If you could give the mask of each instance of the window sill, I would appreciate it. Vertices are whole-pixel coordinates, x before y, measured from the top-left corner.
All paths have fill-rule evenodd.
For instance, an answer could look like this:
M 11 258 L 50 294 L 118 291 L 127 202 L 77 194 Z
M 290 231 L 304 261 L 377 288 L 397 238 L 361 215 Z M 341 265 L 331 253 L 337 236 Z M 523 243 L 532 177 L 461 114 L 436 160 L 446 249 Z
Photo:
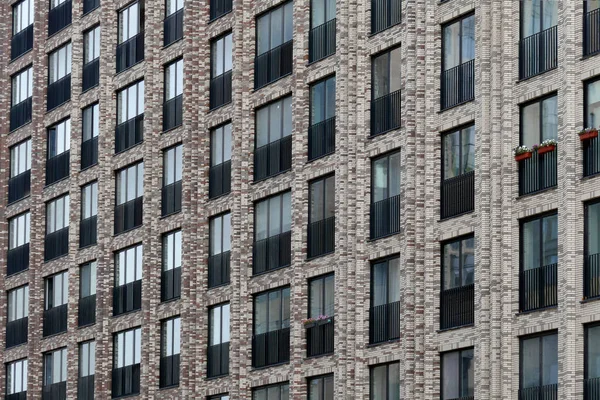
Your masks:
M 330 255 L 334 254 L 335 252 L 335 250 L 334 250 L 330 252 L 329 252 L 314 256 L 310 257 L 308 257 L 304 260 L 307 262 Z
M 95 163 L 90 165 L 84 168 L 80 168 L 80 173 L 88 170 L 100 164 L 97 162 Z
M 139 141 L 141 142 L 136 143 L 129 147 L 114 153 L 113 156 L 114 157 L 115 157 L 128 151 L 129 150 L 142 145 L 144 142 L 144 140 Z M 133 161 L 135 162 L 139 161 L 137 160 Z
M 29 267 L 25 269 L 11 274 L 9 275 L 8 273 L 6 276 L 7 279 L 10 278 L 14 277 L 20 274 L 28 271 L 29 269 Z
M 594 296 L 596 297 L 591 297 L 585 298 L 580 301 L 580 304 L 583 304 L 595 302 L 599 300 L 600 300 L 600 296 Z
M 394 339 L 389 339 L 391 340 L 375 343 L 370 343 L 366 345 L 366 348 L 372 348 L 388 344 L 399 343 L 401 339 L 402 338 L 398 338 Z
M 77 329 L 85 329 L 93 326 L 97 323 L 96 322 L 92 322 L 94 323 L 91 323 L 83 325 L 79 325 L 78 324 Z
M 377 241 L 381 239 L 389 238 L 400 234 L 402 233 L 402 230 L 398 230 L 400 231 L 390 233 L 388 234 L 373 238 L 369 238 L 367 239 L 367 243 L 371 243 Z
M 180 209 L 175 211 L 174 211 L 170 213 L 163 215 L 161 213 L 161 217 L 160 215 L 159 220 L 164 220 L 170 217 L 181 213 L 183 211 Z
M 131 228 L 126 230 L 121 231 L 117 233 L 114 233 L 112 237 L 114 238 L 121 235 L 126 233 L 131 232 L 142 227 L 143 226 L 143 222 L 142 224 Z
M 474 209 L 472 210 L 467 211 L 443 218 L 438 219 L 438 223 L 444 222 L 463 216 L 474 213 L 475 211 Z
M 49 263 L 64 257 L 67 257 L 68 255 L 68 253 L 64 254 L 62 254 L 50 259 L 44 259 L 44 264 Z
M 82 95 L 100 86 L 99 82 L 94 85 L 81 92 L 80 95 Z
M 309 62 L 306 64 L 308 68 L 309 67 L 320 62 L 329 58 L 335 55 L 336 54 L 336 50 L 335 49 L 332 53 L 325 56 L 317 60 L 311 61 L 313 62 Z
M 543 311 L 555 309 L 558 309 L 558 305 L 551 305 L 553 306 L 548 306 L 535 309 L 526 311 L 520 311 L 515 314 L 515 316 L 517 316 L 529 314 Z
M 285 170 L 272 175 L 270 175 L 264 178 L 262 178 L 258 180 L 254 180 L 249 184 L 253 185 L 258 184 L 267 180 L 273 178 L 277 176 L 282 175 L 292 170 L 290 169 L 292 168 Z
M 138 309 L 129 311 L 118 314 L 115 315 L 113 312 L 112 316 L 111 314 L 112 318 L 117 318 L 128 315 L 137 313 L 141 311 L 142 309 L 140 308 Z
M 79 251 L 84 250 L 92 247 L 97 246 L 98 243 L 97 242 L 95 243 L 91 243 L 89 244 L 78 248 Z
M 28 195 L 13 201 L 7 204 L 7 206 L 10 206 L 28 198 L 32 196 L 30 194 Z
M 171 42 L 166 45 L 163 45 L 162 48 L 164 50 L 177 43 L 183 40 L 183 35 L 182 37 L 175 40 Z M 164 38 L 163 39 L 164 41 Z
M 436 113 L 440 114 L 446 112 L 446 111 L 454 109 L 469 103 L 474 102 L 475 98 L 473 98 L 468 100 L 467 100 L 454 105 L 443 109 L 441 109 Z
M 67 333 L 68 332 L 68 328 L 67 330 L 59 332 L 46 336 L 42 336 L 42 338 L 40 339 L 44 340 L 56 337 Z
M 14 62 L 18 60 L 22 57 L 33 51 L 33 48 L 26 51 L 15 58 L 10 60 L 9 64 Z
M 115 73 L 115 76 L 117 76 L 131 69 L 137 65 L 142 63 L 146 60 L 144 59 L 141 60 L 124 69 Z
M 269 82 L 264 85 L 257 88 L 255 88 L 250 92 L 254 93 L 275 83 L 285 78 L 293 75 L 293 72 L 292 72 L 290 73 L 289 73 L 280 77 Z
M 375 36 L 392 28 L 402 24 L 402 19 L 401 17 L 400 21 L 381 30 L 376 32 L 373 32 L 369 33 L 367 37 L 370 38 L 374 37 Z
M 224 287 L 230 285 L 231 281 L 224 283 L 218 285 L 207 287 L 207 291 L 208 289 L 209 291 L 215 289 Z
M 251 277 L 252 278 L 254 278 L 262 276 L 270 273 L 273 272 L 287 268 L 291 266 L 291 262 L 290 264 L 282 266 L 258 273 L 255 274 L 254 272 Z
M 555 190 L 557 189 L 558 185 L 544 189 L 540 190 L 530 193 L 522 195 L 517 196 L 515 199 L 515 200 L 519 200 L 533 196 L 538 195 L 538 194 L 550 191 Z
M 266 365 L 262 367 L 251 367 L 251 371 L 259 371 L 274 367 L 286 365 L 290 364 L 290 360 L 278 363 Z
M 389 129 L 385 131 L 374 134 L 370 134 L 367 138 L 368 139 L 375 139 L 388 133 L 399 130 L 401 129 L 402 125 L 399 125 L 399 126 Z
M 211 197 L 209 196 L 208 200 L 211 201 L 224 197 L 225 197 L 231 193 L 231 189 L 229 192 L 223 193 L 217 196 Z
M 161 132 L 162 135 L 167 134 L 183 126 L 183 123 L 180 124 L 175 126 Z M 183 113 L 183 110 L 182 111 Z
M 100 8 L 100 4 L 97 5 L 97 6 L 90 10 L 85 13 L 82 14 L 80 18 L 81 19 L 82 19 L 96 10 Z
M 331 155 L 335 154 L 335 149 L 332 151 L 327 153 L 311 159 L 307 160 L 306 164 L 310 164 L 319 160 L 326 158 Z
M 31 118 L 30 120 L 21 125 L 10 131 L 9 130 L 9 134 L 15 132 L 23 127 L 24 127 L 31 124 L 32 122 Z
M 59 30 L 50 35 L 47 36 L 47 40 L 54 37 L 65 30 L 65 29 L 69 28 L 72 24 L 73 23 L 69 23 L 69 24 L 63 27 Z
M 306 359 L 309 360 L 323 358 L 329 356 L 331 356 L 335 354 L 335 351 L 331 351 L 333 352 L 326 353 L 310 356 L 306 356 Z
M 476 325 L 473 323 L 469 323 L 471 324 L 467 324 L 458 326 L 450 327 L 451 328 L 438 329 L 436 332 L 440 334 L 445 332 L 458 330 L 461 329 L 470 327 L 474 327 Z
M 539 73 L 525 78 L 518 79 L 515 83 L 518 84 L 529 80 L 533 78 L 538 77 L 545 74 L 546 73 L 558 69 L 558 66 L 554 67 Z
M 177 296 L 179 297 L 175 297 L 168 299 L 161 299 L 160 305 L 165 304 L 173 303 L 181 299 L 181 296 Z
M 220 105 L 213 108 L 209 108 L 207 114 L 209 114 L 217 110 L 227 106 L 233 103 L 233 100 L 232 100 L 228 102 Z M 232 94 L 233 96 L 233 92 L 232 90 Z
M 208 24 L 210 24 L 216 21 L 233 12 L 233 7 L 232 10 L 230 10 L 212 19 L 209 18 Z
M 225 374 L 223 374 L 210 377 L 205 377 L 204 380 L 207 381 L 212 381 L 217 380 L 221 378 L 228 377 L 229 375 L 229 373 Z
M 44 114 L 46 115 L 49 114 L 55 110 L 68 103 L 70 103 L 71 99 L 71 98 L 68 99 L 64 101 L 64 102 L 57 105 L 50 109 L 47 109 Z

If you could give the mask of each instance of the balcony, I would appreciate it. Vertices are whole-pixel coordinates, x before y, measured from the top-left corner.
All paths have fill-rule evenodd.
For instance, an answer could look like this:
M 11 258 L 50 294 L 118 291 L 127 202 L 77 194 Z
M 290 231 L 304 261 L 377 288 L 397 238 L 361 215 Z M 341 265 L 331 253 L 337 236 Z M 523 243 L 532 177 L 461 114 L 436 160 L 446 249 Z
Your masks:
M 584 260 L 584 297 L 587 299 L 593 298 L 600 297 L 600 254 L 594 254 L 590 255 L 587 255 Z
M 142 142 L 143 140 L 143 126 L 144 114 L 142 113 L 137 116 L 117 125 L 115 135 L 116 133 L 115 142 L 115 153 L 120 153 Z
M 210 110 L 220 107 L 231 102 L 232 98 L 232 72 L 231 70 L 211 79 L 210 84 Z
M 210 0 L 210 22 L 232 11 L 232 0 Z
M 99 65 L 100 67 L 99 60 L 101 59 L 97 58 L 87 63 L 83 66 L 82 79 L 82 93 L 98 85 L 99 83 L 99 76 L 100 72 Z
M 139 394 L 140 390 L 140 373 L 141 371 L 140 364 L 134 364 L 120 368 L 116 368 L 112 370 L 112 398 L 114 398 L 131 395 Z
M 307 357 L 313 357 L 333 353 L 334 349 L 334 316 L 324 322 L 318 321 L 315 326 L 306 329 L 307 351 Z
M 309 35 L 309 61 L 310 63 L 318 61 L 327 57 L 335 53 L 336 49 L 336 19 L 334 18 L 310 30 Z
M 323 121 L 315 124 L 309 127 L 308 138 L 308 159 L 309 161 L 331 154 L 335 151 L 335 125 L 336 119 L 335 116 Z M 290 152 L 291 150 L 291 141 L 290 143 Z
M 84 15 L 94 10 L 100 6 L 100 0 L 83 0 L 83 13 Z
M 90 325 L 95 324 L 96 320 L 96 294 L 84 297 L 79 299 L 78 310 L 78 326 L 81 327 Z
M 53 307 L 44 311 L 43 316 L 43 336 L 45 337 L 61 333 L 67 331 L 67 320 L 68 304 L 64 304 L 59 306 Z
M 369 326 L 370 344 L 374 344 L 399 339 L 400 337 L 400 309 L 401 303 L 398 301 L 369 308 Z
M 67 0 L 56 7 L 49 10 L 48 17 L 48 36 L 51 36 L 58 32 L 66 27 L 71 24 L 72 18 L 72 0 Z
M 11 60 L 14 60 L 27 52 L 33 48 L 33 23 L 27 27 L 11 37 Z
M 183 110 L 182 105 L 183 95 L 180 95 L 166 101 L 163 105 L 163 131 L 167 131 L 175 128 L 182 125 L 182 118 Z
M 400 231 L 400 195 L 396 195 L 383 200 L 378 201 L 370 205 L 370 238 L 375 239 L 401 232 Z
M 7 255 L 7 276 L 9 276 L 28 269 L 29 265 L 30 245 L 28 243 L 8 250 Z
M 584 400 L 600 400 L 600 377 L 595 378 L 589 378 L 584 380 Z
M 68 232 L 70 228 L 66 227 L 46 235 L 45 240 L 45 249 L 44 260 L 48 261 L 68 254 Z
M 591 176 L 600 173 L 600 142 L 598 137 L 593 138 L 582 142 L 583 150 L 583 176 Z
M 69 74 L 52 83 L 48 85 L 47 92 L 47 112 L 61 105 L 70 100 L 71 96 L 71 75 Z
M 115 206 L 115 213 L 114 230 L 116 236 L 121 233 L 138 227 L 142 225 L 143 207 L 143 196 L 119 205 Z
M 441 204 L 440 218 L 443 219 L 452 217 L 473 211 L 474 207 L 475 179 L 475 172 L 471 171 L 461 175 L 443 180 L 441 187 L 441 194 L 440 198 Z
M 230 251 L 226 251 L 209 257 L 208 262 L 208 287 L 210 288 L 230 283 Z
M 442 72 L 441 83 L 441 110 L 443 110 L 474 100 L 475 76 L 475 60 L 471 60 Z
M 399 128 L 401 124 L 401 90 L 396 91 L 372 100 L 370 113 L 371 123 L 371 136 L 375 136 L 395 129 Z
M 163 44 L 165 47 L 183 38 L 183 14 L 184 10 L 181 9 L 168 16 L 164 20 L 164 39 Z
M 520 311 L 525 312 L 558 305 L 557 294 L 557 264 L 550 264 L 545 266 L 534 268 L 520 272 L 520 286 L 519 290 L 520 304 Z
M 465 286 L 442 290 L 440 296 L 440 328 L 441 330 L 471 325 L 474 323 L 474 284 L 466 285 Z
M 65 152 L 46 160 L 46 186 L 50 185 L 65 178 L 69 177 L 70 157 L 70 151 L 65 151 Z
M 281 268 L 289 266 L 291 263 L 291 230 L 262 240 L 256 241 L 253 247 L 253 274 L 255 275 Z
M 182 182 L 181 180 L 162 187 L 161 200 L 161 215 L 164 217 L 181 211 L 182 205 Z
M 28 342 L 28 317 L 24 317 L 10 322 L 7 322 L 6 327 L 6 348 L 17 346 Z
M 135 311 L 141 309 L 142 279 L 119 286 L 113 288 L 113 316 L 115 316 L 129 312 Z
M 21 392 L 11 394 L 7 394 L 5 397 L 5 400 L 26 400 L 27 398 L 27 392 L 26 390 Z
M 97 243 L 97 216 L 94 216 L 87 218 L 80 221 L 80 238 L 79 247 L 83 248 Z
M 95 375 L 89 375 L 84 377 L 79 377 L 77 387 L 78 385 L 77 398 L 79 400 L 93 400 L 95 391 L 94 392 L 94 387 Z
M 27 170 L 9 179 L 8 186 L 8 203 L 10 204 L 28 196 L 29 196 L 30 192 L 31 180 L 31 170 Z
M 127 69 L 140 62 L 144 59 L 144 31 L 140 31 L 138 34 L 123 42 L 117 45 L 116 54 L 116 72 L 119 73 Z
M 207 377 L 210 378 L 227 375 L 229 372 L 229 342 L 213 345 L 208 347 L 208 364 Z
M 520 40 L 519 49 L 519 79 L 527 79 L 557 67 L 558 51 L 558 26 L 552 27 Z
M 28 98 L 15 105 L 12 106 L 10 110 L 10 130 L 11 132 L 28 123 L 31 122 L 32 114 L 32 97 L 28 97 Z
M 308 258 L 313 258 L 334 252 L 335 228 L 335 217 L 331 217 L 315 222 L 309 223 L 308 228 Z
M 51 385 L 44 385 L 42 388 L 42 400 L 67 400 L 66 389 L 66 381 L 62 381 L 62 382 L 50 384 Z
M 292 73 L 293 61 L 293 39 L 264 53 L 256 57 L 254 67 L 255 83 L 254 88 L 256 90 L 265 86 L 272 82 Z
M 290 328 L 282 328 L 284 329 L 275 330 L 261 334 L 254 335 L 252 339 L 252 367 L 257 368 L 288 362 L 290 358 Z
M 291 170 L 292 148 L 292 139 L 291 134 L 280 139 L 255 149 L 254 156 L 254 180 L 259 181 L 286 171 Z
M 584 55 L 592 55 L 600 52 L 600 8 L 599 8 L 588 12 L 587 12 L 584 18 Z
M 526 389 L 519 389 L 518 395 L 520 400 L 558 400 L 558 384 L 552 384 L 552 385 L 524 388 Z
M 371 0 L 371 35 L 382 31 L 401 22 L 401 0 Z
M 180 354 L 176 354 L 171 356 L 161 357 L 160 362 L 160 377 L 159 386 L 162 388 L 168 387 L 175 386 L 179 385 L 180 377 Z
M 530 194 L 553 187 L 557 186 L 557 151 L 555 149 L 546 153 L 540 154 L 536 151 L 534 151 L 531 158 L 519 162 L 519 196 Z
M 97 136 L 90 139 L 82 142 L 81 149 L 81 169 L 83 170 L 97 164 L 98 162 L 98 138 Z
M 173 269 L 162 272 L 161 277 L 161 301 L 168 301 L 174 299 L 180 298 L 181 294 L 181 267 L 173 268 Z
M 220 164 L 210 167 L 209 174 L 209 198 L 213 199 L 222 195 L 230 193 L 231 189 L 231 159 Z

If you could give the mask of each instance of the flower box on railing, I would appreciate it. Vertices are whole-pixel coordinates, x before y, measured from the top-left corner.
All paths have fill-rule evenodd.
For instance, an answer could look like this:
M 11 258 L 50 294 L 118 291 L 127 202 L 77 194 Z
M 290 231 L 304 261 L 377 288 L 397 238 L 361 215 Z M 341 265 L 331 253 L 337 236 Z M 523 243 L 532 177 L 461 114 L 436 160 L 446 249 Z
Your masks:
M 554 151 L 557 145 L 557 141 L 554 139 L 547 139 L 543 141 L 538 145 L 533 145 L 532 150 L 537 152 L 538 155 L 544 154 L 549 152 Z
M 539 153 L 537 154 L 542 154 L 547 153 L 553 151 L 556 147 L 556 145 L 549 145 L 547 146 L 539 147 L 537 151 Z
M 302 321 L 304 328 L 307 329 L 314 328 L 312 327 L 323 325 L 332 322 L 332 317 L 322 315 L 315 318 L 310 318 L 303 320 Z
M 579 137 L 581 141 L 584 141 L 592 139 L 597 137 L 598 135 L 598 130 L 595 128 L 587 128 L 579 132 Z
M 528 159 L 532 157 L 532 150 L 528 148 L 528 147 L 524 145 L 520 145 L 513 149 L 513 153 L 515 160 L 515 161 L 519 162 Z
M 526 152 L 515 155 L 515 161 L 519 162 L 530 158 L 532 157 L 532 152 L 530 151 L 528 152 Z

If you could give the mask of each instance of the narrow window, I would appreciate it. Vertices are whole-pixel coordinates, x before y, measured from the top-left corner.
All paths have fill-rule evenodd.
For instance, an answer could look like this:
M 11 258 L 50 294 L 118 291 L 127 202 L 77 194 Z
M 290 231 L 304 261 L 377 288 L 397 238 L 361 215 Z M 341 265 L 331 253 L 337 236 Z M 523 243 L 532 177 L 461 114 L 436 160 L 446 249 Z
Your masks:
M 162 266 L 161 289 L 161 300 L 166 301 L 181 297 L 181 277 L 182 255 L 182 235 L 181 230 L 176 230 L 163 235 L 162 244 Z
M 472 348 L 463 350 L 448 352 L 442 354 L 442 400 L 446 400 L 464 398 L 472 398 L 474 395 L 474 351 Z
M 257 109 L 256 114 L 256 130 L 254 164 L 254 180 L 258 181 L 291 169 L 291 157 L 292 111 L 292 97 L 289 96 Z
M 232 124 L 229 122 L 211 130 L 211 142 L 210 140 L 211 149 L 209 183 L 209 196 L 211 199 L 229 193 L 231 189 L 231 163 L 232 141 Z
M 180 339 L 181 321 L 180 317 L 175 317 L 162 322 L 162 333 L 160 372 L 160 387 L 167 387 L 179 385 L 180 367 Z
M 84 264 L 80 267 L 80 285 L 79 302 L 78 325 L 79 327 L 94 324 L 96 320 L 95 316 L 96 302 L 96 277 L 97 261 L 92 261 Z
M 115 253 L 115 286 L 113 294 L 113 315 L 118 315 L 123 313 L 141 309 L 141 301 L 143 258 L 143 246 L 138 244 Z
M 231 213 L 224 213 L 210 219 L 209 230 L 209 238 L 210 242 L 209 253 L 209 282 L 208 284 L 209 288 L 229 283 L 230 271 L 231 230 Z
M 210 93 L 210 108 L 213 109 L 231 102 L 232 94 L 232 37 L 232 33 L 228 33 L 212 41 L 211 46 L 211 70 Z
M 399 361 L 387 364 L 379 365 L 371 367 L 370 376 L 370 400 L 400 400 L 400 382 Z
M 209 309 L 209 337 L 208 360 L 208 370 L 207 375 L 209 378 L 218 376 L 227 375 L 229 372 L 229 353 L 230 331 L 230 305 L 227 303 L 214 306 Z
M 48 393 L 66 393 L 67 365 L 67 351 L 66 347 L 61 349 L 55 350 L 44 354 L 44 359 L 43 392 Z M 60 400 L 66 399 L 66 395 L 65 397 L 56 397 Z
M 311 107 L 310 111 L 311 125 L 309 128 L 309 153 L 308 157 L 309 161 L 335 152 L 335 139 L 336 91 L 335 87 L 337 79 L 333 76 L 320 81 L 311 85 L 310 90 L 310 99 Z
M 254 297 L 254 326 L 253 349 L 253 365 L 255 368 L 289 361 L 289 353 L 290 345 L 289 341 L 290 327 L 290 287 L 271 290 L 260 294 Z
M 82 133 L 81 160 L 81 168 L 82 170 L 97 164 L 98 160 L 98 145 L 99 123 L 99 104 L 95 103 L 83 109 L 82 120 L 83 120 Z
M 370 342 L 373 344 L 398 339 L 400 336 L 400 272 L 399 257 L 395 257 L 378 261 L 371 263 L 371 305 L 369 322 L 370 324 Z
M 182 155 L 183 146 L 180 144 L 163 151 L 163 180 L 161 210 L 162 216 L 166 216 L 181 211 L 182 197 L 182 170 L 183 166 Z
M 322 376 L 310 378 L 308 380 L 308 400 L 334 400 L 334 378 L 333 374 L 332 374 Z
M 11 395 L 17 395 L 22 393 L 25 397 L 27 391 L 28 359 L 23 359 L 15 361 L 6 364 L 6 392 L 7 398 Z
M 141 328 L 136 328 L 120 332 L 114 335 L 113 350 L 112 393 L 112 398 L 137 394 L 140 392 L 140 376 L 141 370 L 140 366 L 141 356 Z
M 253 269 L 254 275 L 272 270 L 285 267 L 291 264 L 291 192 L 286 192 L 260 201 L 255 204 L 254 252 L 253 261 Z
M 93 182 L 82 187 L 81 192 L 82 197 L 81 202 L 80 240 L 80 248 L 92 245 L 97 243 L 97 219 L 98 197 L 98 182 Z
M 45 253 L 44 257 L 46 261 L 68 254 L 68 239 L 70 199 L 68 193 L 51 201 L 46 204 L 46 224 Z
M 335 177 L 331 175 L 312 181 L 309 186 L 309 214 L 308 237 L 308 258 L 321 256 L 330 253 L 334 252 L 335 220 Z
M 163 111 L 163 131 L 169 130 L 181 125 L 182 124 L 183 106 L 183 81 L 184 77 L 183 66 L 183 60 L 180 59 L 165 66 L 165 78 L 164 76 L 165 87 Z

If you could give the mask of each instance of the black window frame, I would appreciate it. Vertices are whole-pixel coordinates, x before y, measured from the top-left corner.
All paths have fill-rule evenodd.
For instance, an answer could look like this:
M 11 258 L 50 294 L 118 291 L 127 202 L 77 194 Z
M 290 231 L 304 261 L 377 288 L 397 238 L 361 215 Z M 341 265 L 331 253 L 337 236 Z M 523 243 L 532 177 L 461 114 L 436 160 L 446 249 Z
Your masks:
M 472 359 L 473 364 L 475 360 L 475 351 L 474 347 L 468 347 L 444 352 L 440 353 L 440 399 L 443 400 L 466 399 L 474 398 L 475 384 L 473 386 L 473 394 L 461 395 L 457 398 L 453 397 L 446 399 L 444 395 L 444 385 L 445 379 L 443 371 L 444 371 L 444 357 L 448 354 L 455 353 L 459 353 L 459 357 L 458 362 L 459 362 L 458 369 L 459 378 L 458 385 L 459 394 L 462 393 L 463 385 L 463 377 L 459 376 L 464 372 L 462 363 L 463 359 L 462 356 L 463 352 L 471 351 L 473 356 Z M 472 365 L 473 371 L 474 373 L 474 365 Z
M 281 382 L 265 385 L 254 387 L 252 387 L 252 400 L 256 400 L 256 398 L 255 393 L 260 390 L 267 390 L 267 400 L 282 400 L 282 393 L 284 393 L 285 388 L 287 385 L 288 395 L 289 397 L 289 381 L 284 381 L 282 382 Z M 274 387 L 279 387 L 280 389 L 278 399 L 272 399 L 268 397 L 268 389 Z
M 291 287 L 288 285 L 274 288 L 261 292 L 253 294 L 253 307 L 252 324 L 253 328 L 252 329 L 253 335 L 259 335 L 265 333 L 291 328 L 291 308 L 288 307 L 289 313 L 287 320 L 288 322 L 286 327 L 285 321 L 286 321 L 284 313 L 285 313 L 284 300 L 284 292 L 288 290 L 290 303 L 288 306 L 291 306 Z M 275 329 L 269 330 L 270 320 L 269 305 L 270 307 L 269 294 L 279 292 L 280 322 L 279 327 Z M 265 332 L 257 333 L 256 328 L 256 305 L 257 299 L 261 296 L 266 296 L 266 304 L 267 308 L 265 324 L 266 326 Z
M 542 143 L 544 120 L 544 116 L 542 112 L 543 108 L 543 102 L 552 98 L 556 96 L 556 102 L 557 106 L 556 111 L 557 119 L 559 114 L 558 93 L 554 91 L 526 102 L 519 104 L 519 143 L 523 145 L 524 119 L 525 113 L 523 112 L 526 107 L 533 105 L 537 103 L 539 108 L 539 131 L 540 137 L 538 137 L 537 141 L 538 145 L 541 141 Z M 559 124 L 557 120 L 557 135 L 554 139 L 558 139 L 558 134 Z
M 394 361 L 372 365 L 369 366 L 369 400 L 373 399 L 373 391 L 372 389 L 374 384 L 373 379 L 373 371 L 377 368 L 386 367 L 386 400 L 397 400 L 390 398 L 389 388 L 390 384 L 389 379 L 390 381 L 390 366 L 397 365 L 400 373 L 400 360 Z M 398 377 L 398 381 L 400 384 L 400 377 Z M 398 389 L 400 392 L 400 387 Z
M 181 354 L 181 316 L 178 315 L 161 320 L 160 339 L 160 353 L 161 361 L 168 357 L 175 357 L 178 361 L 172 365 L 179 368 L 179 357 Z M 165 388 L 176 387 L 179 385 L 179 381 L 175 379 L 169 384 L 164 383 L 166 377 L 160 376 L 160 388 Z M 175 353 L 175 345 L 178 341 L 179 345 L 179 349 Z M 179 377 L 179 372 L 169 371 Z M 168 330 L 171 330 L 171 337 L 169 337 Z M 166 372 L 162 367 L 160 373 Z M 169 346 L 172 349 L 169 355 Z M 178 323 L 180 329 L 176 329 Z M 171 343 L 167 344 L 170 340 Z
M 545 331 L 529 335 L 521 336 L 519 338 L 519 390 L 526 389 L 522 387 L 523 383 L 523 341 L 536 338 L 539 340 L 539 362 L 538 371 L 540 379 L 540 383 L 544 383 L 541 381 L 543 378 L 543 343 L 542 338 L 546 336 L 550 336 L 554 335 L 557 336 L 557 345 L 559 341 L 558 335 L 558 331 L 554 330 Z M 546 386 L 541 384 L 536 387 Z M 557 359 L 558 357 L 558 347 L 557 349 Z M 537 386 L 533 386 L 534 388 Z
M 311 317 L 315 318 L 320 315 L 325 315 L 329 317 L 335 317 L 335 272 L 331 272 L 325 274 L 309 278 L 308 281 L 308 317 Z M 316 313 L 311 313 L 312 301 L 312 288 L 311 284 L 317 280 L 322 280 L 322 293 L 321 295 L 322 303 L 320 306 L 320 312 Z M 329 278 L 333 278 L 333 289 L 332 298 L 333 302 L 331 305 L 333 312 L 331 315 L 326 314 L 327 305 L 326 302 L 326 289 L 325 280 Z
M 210 129 L 210 171 L 217 171 L 216 175 L 221 171 L 222 178 L 222 182 L 216 182 L 213 180 L 219 178 L 211 173 L 209 175 L 209 197 L 211 200 L 230 193 L 231 191 L 231 161 L 233 150 L 233 133 L 232 120 L 227 121 Z M 217 136 L 221 136 L 221 162 L 217 164 L 215 161 L 215 154 L 217 154 L 218 147 L 216 143 L 217 141 Z M 226 151 L 226 139 L 229 138 L 229 151 Z M 227 174 L 225 170 L 227 169 L 227 163 L 229 163 L 229 173 Z M 229 158 L 226 160 L 227 153 L 229 153 Z M 226 133 L 228 128 L 229 133 Z
M 61 383 L 67 381 L 68 377 L 67 367 L 68 351 L 66 346 L 44 352 L 43 355 L 43 387 Z M 62 380 L 55 382 L 53 381 L 52 376 L 54 373 L 53 368 L 54 358 L 57 353 L 60 353 L 61 361 L 61 371 L 60 375 Z M 51 359 L 49 367 L 47 363 L 49 359 Z M 50 368 L 50 374 L 48 374 L 48 368 Z M 49 382 L 50 379 L 53 382 Z M 65 372 L 64 377 L 63 372 Z
M 21 358 L 16 360 L 5 363 L 6 379 L 6 390 L 5 392 L 7 396 L 16 394 L 21 393 L 27 393 L 28 373 L 28 358 Z M 21 379 L 18 386 L 25 389 L 20 391 L 15 391 L 11 390 L 11 386 L 13 386 L 10 381 L 10 376 L 12 375 L 9 371 L 11 370 L 13 365 L 15 365 L 15 369 L 20 367 L 21 371 Z
M 401 45 L 395 45 L 371 56 L 370 60 L 371 66 L 371 76 L 370 80 L 371 88 L 371 94 L 370 98 L 371 102 L 392 94 L 396 92 L 401 91 L 402 87 L 402 81 L 401 83 L 402 75 L 401 66 L 397 64 L 398 71 L 393 71 L 392 64 L 392 60 L 391 53 L 394 51 L 401 51 Z M 388 59 L 387 65 L 388 65 L 386 77 L 387 83 L 388 84 L 387 93 L 381 95 L 375 98 L 375 90 L 376 70 L 375 66 L 376 66 L 375 60 L 386 55 Z M 400 78 L 400 88 L 391 92 L 391 79 L 393 72 L 397 74 Z
M 331 394 L 334 395 L 335 391 L 335 378 L 334 373 L 328 373 L 330 374 L 325 374 L 313 376 L 307 378 L 307 400 L 332 400 L 334 399 L 326 399 L 326 386 L 329 382 L 331 385 Z M 317 381 L 318 388 L 319 394 L 316 398 L 311 397 L 311 384 L 313 381 Z

